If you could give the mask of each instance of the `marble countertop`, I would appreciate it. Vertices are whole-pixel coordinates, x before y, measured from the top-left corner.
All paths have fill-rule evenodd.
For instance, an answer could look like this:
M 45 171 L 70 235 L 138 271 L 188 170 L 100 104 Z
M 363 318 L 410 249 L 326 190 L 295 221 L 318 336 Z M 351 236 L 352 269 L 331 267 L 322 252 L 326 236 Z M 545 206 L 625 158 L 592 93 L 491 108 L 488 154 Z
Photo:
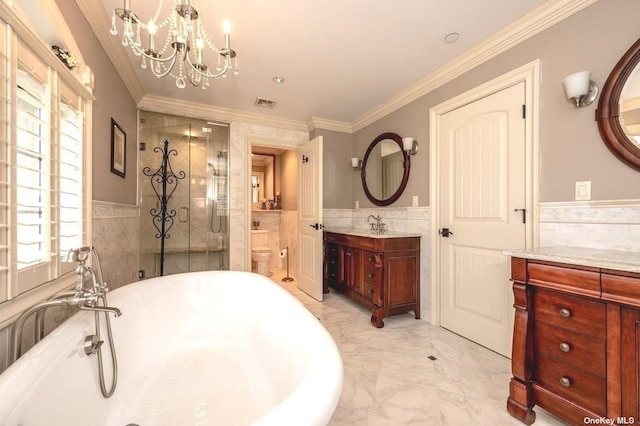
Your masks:
M 388 231 L 381 234 L 378 234 L 373 231 L 368 230 L 364 230 L 349 228 L 324 228 L 324 231 L 329 232 L 341 234 L 351 235 L 363 237 L 376 238 L 394 238 L 417 237 L 421 237 L 421 234 L 417 233 L 398 232 Z
M 506 250 L 502 253 L 514 257 L 555 262 L 622 271 L 640 273 L 640 252 L 633 252 L 597 249 L 574 247 L 548 247 L 530 251 Z

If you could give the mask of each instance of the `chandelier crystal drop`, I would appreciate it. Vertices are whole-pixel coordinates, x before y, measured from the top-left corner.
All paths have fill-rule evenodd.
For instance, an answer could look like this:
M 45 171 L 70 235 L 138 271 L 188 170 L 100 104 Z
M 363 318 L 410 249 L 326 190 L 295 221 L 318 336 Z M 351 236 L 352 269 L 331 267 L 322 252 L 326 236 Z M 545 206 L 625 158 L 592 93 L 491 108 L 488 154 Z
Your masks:
M 131 8 L 131 0 L 124 0 L 123 8 L 114 8 L 110 31 L 112 35 L 118 35 L 116 16 L 123 22 L 122 35 L 122 45 L 131 49 L 135 56 L 141 57 L 141 69 L 149 69 L 158 79 L 168 75 L 174 78 L 177 88 L 185 88 L 187 79 L 193 86 L 199 86 L 204 89 L 210 85 L 209 80 L 224 77 L 230 69 L 238 76 L 238 69 L 236 53 L 230 46 L 230 21 L 224 21 L 225 44 L 223 48 L 216 47 L 206 33 L 197 10 L 198 0 L 171 0 L 172 5 L 170 14 L 162 20 L 158 18 L 162 12 L 164 0 L 160 0 L 154 15 L 145 23 Z M 215 73 L 205 64 L 205 60 L 216 62 Z M 167 33 L 161 40 L 160 33 Z M 147 43 L 145 47 L 143 40 Z

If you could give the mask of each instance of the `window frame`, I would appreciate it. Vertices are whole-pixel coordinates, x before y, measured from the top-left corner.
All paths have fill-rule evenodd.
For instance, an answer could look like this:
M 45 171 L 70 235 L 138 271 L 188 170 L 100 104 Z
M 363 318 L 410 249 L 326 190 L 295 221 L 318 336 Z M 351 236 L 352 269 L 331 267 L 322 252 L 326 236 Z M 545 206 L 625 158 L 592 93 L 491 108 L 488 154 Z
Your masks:
M 0 67 L 6 67 L 8 100 L 6 107 L 7 111 L 6 136 L 11 149 L 15 149 L 16 137 L 17 77 L 19 44 L 26 46 L 34 57 L 41 61 L 47 69 L 51 92 L 50 101 L 49 134 L 49 147 L 59 149 L 62 110 L 61 102 L 69 103 L 69 93 L 82 115 L 82 187 L 83 191 L 82 208 L 83 231 L 82 236 L 83 244 L 91 244 L 92 197 L 91 183 L 92 103 L 95 99 L 92 94 L 93 74 L 78 54 L 78 66 L 73 70 L 69 70 L 50 50 L 29 25 L 24 13 L 17 7 L 0 2 L 0 31 L 5 32 L 0 50 L 5 48 L 6 59 L 0 55 Z M 15 225 L 15 213 L 10 213 L 7 242 L 9 270 L 6 274 L 0 274 L 0 301 L 6 294 L 6 300 L 0 302 L 0 329 L 8 325 L 24 310 L 74 285 L 75 277 L 72 265 L 61 264 L 61 256 L 57 253 L 59 241 L 51 241 L 51 259 L 55 260 L 53 271 L 55 278 L 44 282 L 29 290 L 19 293 L 16 277 L 17 270 L 15 237 L 10 225 Z M 54 16 L 50 16 L 62 38 L 69 40 L 71 45 L 75 45 L 75 41 L 70 38 L 69 27 L 59 28 L 64 19 L 54 2 L 48 2 L 45 12 Z M 55 191 L 59 190 L 59 158 L 56 152 L 56 160 L 50 162 L 52 168 L 49 173 L 51 180 L 49 193 L 59 198 Z M 15 194 L 11 196 L 11 191 L 15 191 L 15 178 L 14 165 L 9 164 L 8 189 L 9 204 L 15 203 Z M 52 199 L 49 204 L 53 208 L 60 209 L 59 203 Z M 59 213 L 60 212 L 52 212 L 52 222 Z M 58 220 L 57 227 L 61 226 Z

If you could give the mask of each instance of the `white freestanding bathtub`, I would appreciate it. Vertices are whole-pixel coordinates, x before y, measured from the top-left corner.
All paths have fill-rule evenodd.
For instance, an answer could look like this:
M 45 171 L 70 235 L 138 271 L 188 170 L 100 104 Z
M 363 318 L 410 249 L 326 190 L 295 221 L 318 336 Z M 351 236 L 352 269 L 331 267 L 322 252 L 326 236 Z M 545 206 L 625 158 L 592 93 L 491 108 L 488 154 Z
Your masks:
M 340 397 L 343 375 L 342 362 L 334 341 L 317 319 L 298 300 L 266 277 L 246 272 L 219 271 L 181 274 L 146 280 L 117 289 L 108 295 L 109 305 L 121 309 L 123 316 L 111 319 L 118 363 L 119 376 L 114 396 L 104 399 L 100 391 L 96 355 L 86 356 L 82 347 L 85 336 L 94 334 L 94 313 L 82 311 L 73 316 L 25 354 L 0 376 L 0 424 L 5 425 L 171 425 L 324 425 L 329 421 Z M 102 347 L 108 388 L 111 383 L 111 362 L 106 342 Z M 102 325 L 102 338 L 107 337 Z

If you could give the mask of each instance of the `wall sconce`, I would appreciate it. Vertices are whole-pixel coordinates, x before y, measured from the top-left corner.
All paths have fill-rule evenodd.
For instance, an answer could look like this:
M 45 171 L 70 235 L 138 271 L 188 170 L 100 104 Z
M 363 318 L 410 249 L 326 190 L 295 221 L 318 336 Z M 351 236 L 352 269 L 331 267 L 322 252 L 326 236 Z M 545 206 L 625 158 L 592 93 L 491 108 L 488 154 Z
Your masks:
M 567 97 L 570 102 L 574 104 L 576 108 L 581 107 L 585 107 L 591 104 L 596 98 L 598 94 L 598 87 L 596 83 L 590 79 L 591 71 L 582 71 L 570 75 L 564 78 L 564 83 Z
M 404 151 L 406 151 L 408 155 L 414 155 L 418 152 L 419 146 L 417 141 L 415 141 L 413 137 L 406 137 L 402 138 L 403 147 Z
M 352 158 L 351 157 L 351 162 L 352 168 L 356 171 L 358 171 L 362 169 L 362 160 L 360 160 L 356 157 Z

